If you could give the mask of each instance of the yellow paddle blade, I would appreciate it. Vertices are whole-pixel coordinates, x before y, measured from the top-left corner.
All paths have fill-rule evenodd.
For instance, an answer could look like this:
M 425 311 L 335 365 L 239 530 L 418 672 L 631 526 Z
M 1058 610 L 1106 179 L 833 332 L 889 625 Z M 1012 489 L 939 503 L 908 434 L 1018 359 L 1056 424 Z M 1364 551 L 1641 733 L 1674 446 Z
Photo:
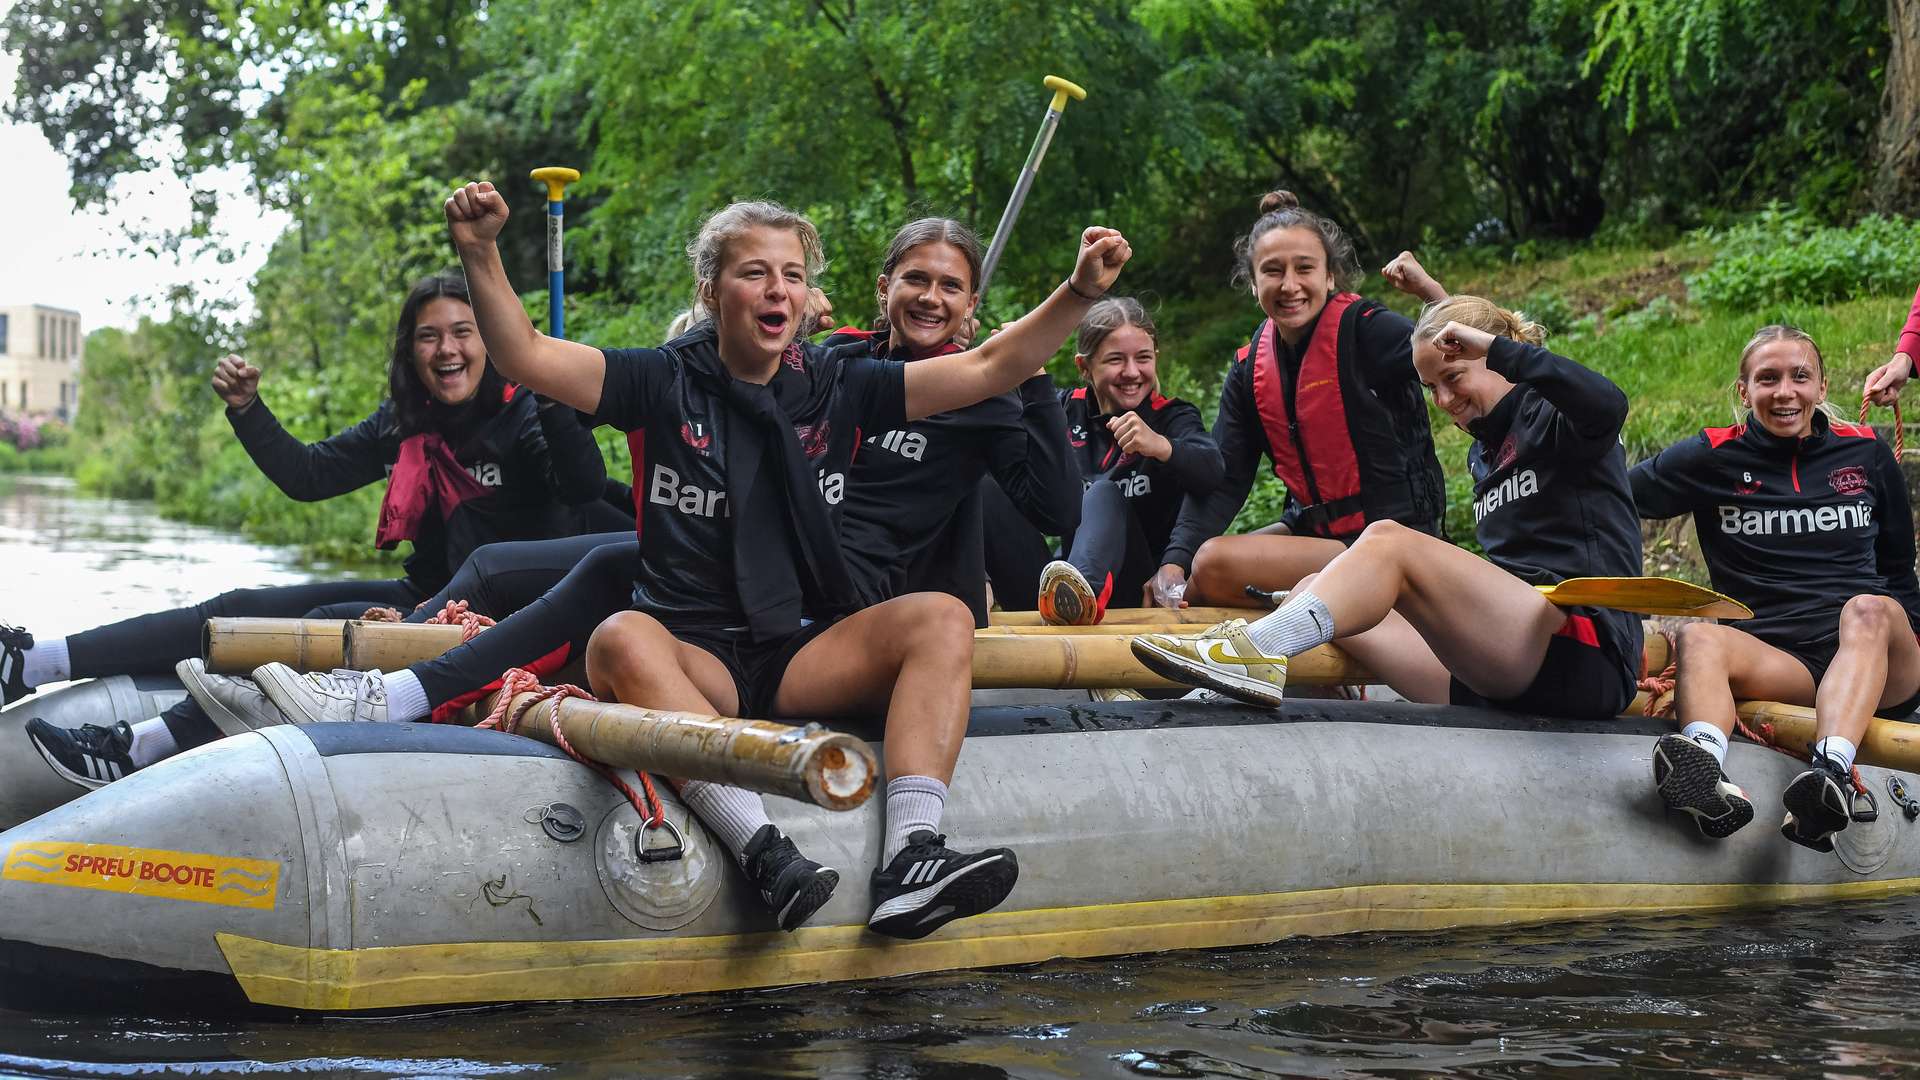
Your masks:
M 1706 588 L 1676 579 L 1657 577 L 1586 577 L 1565 580 L 1557 585 L 1536 587 L 1554 604 L 1560 606 L 1593 606 L 1646 614 L 1699 617 L 1736 620 L 1754 617 L 1752 611 L 1742 603 Z

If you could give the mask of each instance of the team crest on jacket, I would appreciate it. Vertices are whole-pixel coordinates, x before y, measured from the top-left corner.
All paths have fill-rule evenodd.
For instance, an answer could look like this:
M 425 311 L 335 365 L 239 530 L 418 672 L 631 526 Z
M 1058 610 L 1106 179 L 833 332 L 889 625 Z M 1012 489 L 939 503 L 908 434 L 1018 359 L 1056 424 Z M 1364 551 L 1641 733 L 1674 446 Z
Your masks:
M 1517 443 L 1515 435 L 1509 434 L 1503 442 L 1496 456 L 1493 471 L 1497 472 L 1513 462 L 1517 456 Z
M 701 421 L 684 421 L 680 427 L 680 435 L 685 443 L 703 456 L 710 456 L 711 436 Z
M 1762 486 L 1762 482 L 1754 478 L 1750 471 L 1743 471 L 1741 479 L 1734 484 L 1733 492 L 1737 495 L 1750 495 L 1758 492 Z
M 1860 466 L 1847 466 L 1828 473 L 1828 481 L 1837 493 L 1848 496 L 1857 495 L 1867 488 L 1867 476 L 1864 468 Z
M 827 451 L 831 432 L 830 421 L 823 421 L 817 425 L 795 426 L 794 431 L 801 448 L 809 460 L 822 456 Z

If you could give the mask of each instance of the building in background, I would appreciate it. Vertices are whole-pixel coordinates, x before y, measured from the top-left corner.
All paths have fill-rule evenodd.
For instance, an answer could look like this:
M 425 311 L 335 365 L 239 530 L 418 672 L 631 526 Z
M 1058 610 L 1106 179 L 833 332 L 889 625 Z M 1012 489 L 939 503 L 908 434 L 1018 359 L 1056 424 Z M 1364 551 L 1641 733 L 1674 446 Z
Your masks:
M 78 311 L 39 305 L 0 306 L 0 415 L 70 418 L 77 405 L 80 369 L 83 361 L 84 339 Z

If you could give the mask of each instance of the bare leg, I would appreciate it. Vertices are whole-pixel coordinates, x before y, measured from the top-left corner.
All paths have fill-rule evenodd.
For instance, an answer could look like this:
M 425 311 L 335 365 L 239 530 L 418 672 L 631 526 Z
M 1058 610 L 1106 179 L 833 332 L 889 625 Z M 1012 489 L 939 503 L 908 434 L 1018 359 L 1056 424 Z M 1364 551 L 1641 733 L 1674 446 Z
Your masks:
M 1311 588 L 1332 615 L 1335 633 L 1347 638 L 1374 629 L 1396 610 L 1423 639 L 1444 668 L 1481 695 L 1494 700 L 1515 696 L 1526 688 L 1537 673 L 1552 635 L 1565 623 L 1565 615 L 1534 588 L 1483 559 L 1436 538 L 1386 520 L 1369 526 L 1353 546 L 1331 561 Z M 1487 626 L 1502 627 L 1502 634 L 1484 634 Z
M 1406 619 L 1395 612 L 1374 627 L 1359 634 L 1337 638 L 1335 644 L 1355 657 L 1377 678 L 1409 700 L 1432 704 L 1448 704 L 1450 697 L 1451 675 L 1426 642 Z M 1310 590 L 1319 575 L 1306 575 L 1293 588 Z
M 679 641 L 654 617 L 635 610 L 618 613 L 597 628 L 588 642 L 586 661 L 589 681 L 596 692 L 622 702 L 647 708 L 736 715 L 740 705 L 733 679 L 719 659 L 705 650 Z
M 1736 698 L 1780 701 L 1797 705 L 1813 702 L 1816 688 L 1807 669 L 1798 659 L 1734 627 L 1703 622 L 1683 625 L 1676 636 L 1676 716 L 1682 725 L 1700 721 L 1716 726 L 1730 743 L 1736 720 L 1735 703 Z
M 1847 602 L 1840 615 L 1838 648 L 1815 696 L 1816 740 L 1836 735 L 1859 747 L 1875 710 L 1909 699 L 1920 686 L 1920 648 L 1903 607 L 1891 598 L 1877 595 L 1857 595 Z
M 852 614 L 810 642 L 792 659 L 774 702 L 777 716 L 829 717 L 848 712 L 885 713 L 884 763 L 889 777 L 916 775 L 950 781 L 966 730 L 969 709 L 973 644 L 973 619 L 965 604 L 945 594 L 922 593 L 899 597 Z
M 1258 606 L 1244 591 L 1247 585 L 1269 592 L 1294 588 L 1303 576 L 1319 572 L 1346 549 L 1340 542 L 1318 538 L 1268 534 L 1213 537 L 1201 546 L 1193 561 L 1187 598 L 1192 604 L 1216 606 Z

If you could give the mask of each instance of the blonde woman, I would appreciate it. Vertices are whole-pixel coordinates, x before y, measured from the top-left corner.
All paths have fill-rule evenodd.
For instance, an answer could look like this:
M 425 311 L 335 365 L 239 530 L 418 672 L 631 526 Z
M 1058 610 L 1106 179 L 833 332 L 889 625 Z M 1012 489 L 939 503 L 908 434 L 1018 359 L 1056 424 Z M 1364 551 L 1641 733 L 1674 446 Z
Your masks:
M 1889 448 L 1868 429 L 1832 418 L 1825 403 L 1827 386 L 1820 350 L 1808 334 L 1775 324 L 1758 330 L 1741 354 L 1736 385 L 1746 417 L 1735 426 L 1705 429 L 1636 466 L 1629 477 L 1640 514 L 1652 519 L 1692 513 L 1714 587 L 1749 605 L 1756 617 L 1737 625 L 1687 624 L 1677 636 L 1676 713 L 1684 731 L 1661 737 L 1654 754 L 1655 782 L 1666 804 L 1689 815 L 1704 835 L 1723 838 L 1752 820 L 1753 805 L 1722 771 L 1739 697 L 1814 706 L 1818 715 L 1812 765 L 1783 792 L 1785 838 L 1817 850 L 1832 850 L 1832 834 L 1847 827 L 1853 807 L 1848 772 L 1873 714 L 1904 718 L 1920 703 L 1920 647 L 1912 630 L 1920 615 L 1920 582 L 1916 582 L 1914 532 L 1905 479 Z
M 1335 639 L 1404 696 L 1422 702 L 1468 704 L 1571 718 L 1612 717 L 1632 699 L 1643 639 L 1638 616 L 1613 611 L 1554 607 L 1533 586 L 1584 576 L 1632 576 L 1641 572 L 1641 544 L 1618 434 L 1629 407 L 1625 395 L 1606 378 L 1541 346 L 1542 328 L 1479 297 L 1455 296 L 1428 307 L 1413 330 L 1413 362 L 1434 403 L 1475 439 L 1468 461 L 1474 480 L 1476 531 L 1485 559 L 1393 521 L 1373 522 L 1354 544 L 1294 590 L 1285 606 L 1250 625 L 1235 619 L 1194 636 L 1148 635 L 1134 639 L 1133 651 L 1147 666 L 1169 678 L 1272 707 L 1281 702 L 1287 657 Z

